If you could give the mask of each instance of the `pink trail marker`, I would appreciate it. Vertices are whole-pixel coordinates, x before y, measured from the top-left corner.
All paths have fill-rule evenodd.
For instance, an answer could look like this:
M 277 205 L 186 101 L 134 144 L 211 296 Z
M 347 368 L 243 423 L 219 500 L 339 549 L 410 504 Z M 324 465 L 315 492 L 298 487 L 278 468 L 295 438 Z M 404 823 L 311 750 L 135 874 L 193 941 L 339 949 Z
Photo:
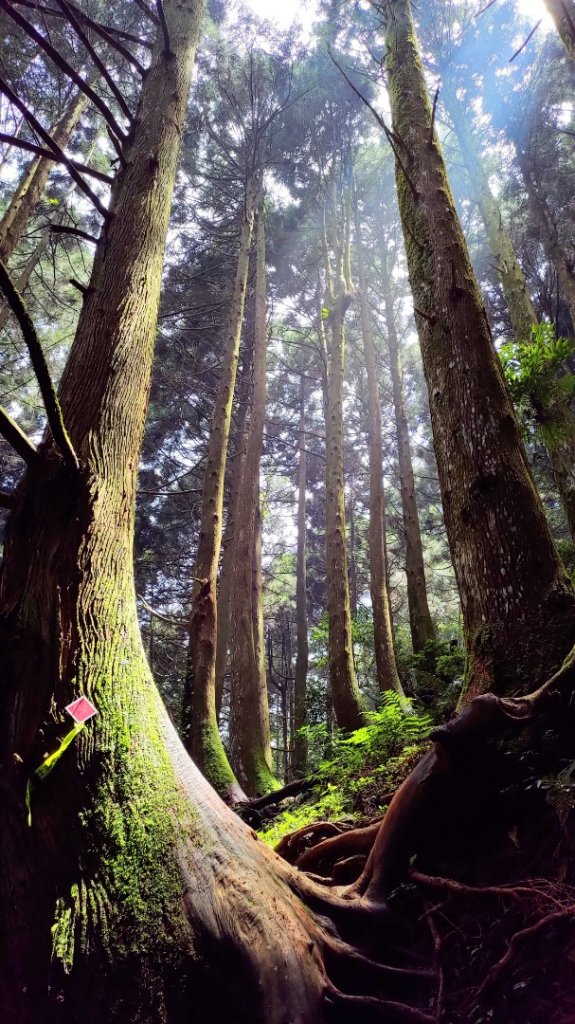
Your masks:
M 92 717 L 99 713 L 94 705 L 86 698 L 82 696 L 65 707 L 65 709 L 70 715 L 76 723 L 83 723 L 87 721 Z

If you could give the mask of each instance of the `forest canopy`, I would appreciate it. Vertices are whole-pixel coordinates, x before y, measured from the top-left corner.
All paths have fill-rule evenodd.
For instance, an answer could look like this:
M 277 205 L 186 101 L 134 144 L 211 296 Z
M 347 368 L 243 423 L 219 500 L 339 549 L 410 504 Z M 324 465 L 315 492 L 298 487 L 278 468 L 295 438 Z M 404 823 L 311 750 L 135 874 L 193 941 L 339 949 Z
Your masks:
M 209 0 L 0 0 L 0 532 L 0 1008 L 6 1024 L 200 1024 L 233 1020 L 239 1024 L 468 1024 L 568 1024 L 575 1019 L 575 732 L 575 0 L 308 0 L 307 4 Z

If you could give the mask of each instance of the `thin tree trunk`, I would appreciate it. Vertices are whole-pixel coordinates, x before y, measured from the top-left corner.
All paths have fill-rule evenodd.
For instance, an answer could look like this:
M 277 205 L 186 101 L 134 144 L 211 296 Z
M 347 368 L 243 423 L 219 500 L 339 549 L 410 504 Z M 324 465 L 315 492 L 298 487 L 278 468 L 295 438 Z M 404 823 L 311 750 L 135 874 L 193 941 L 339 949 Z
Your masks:
M 349 731 L 359 728 L 364 723 L 364 711 L 354 668 L 345 515 L 343 402 L 343 388 L 345 357 L 344 317 L 352 299 L 351 281 L 344 276 L 349 264 L 349 259 L 337 237 L 335 183 L 332 188 L 332 247 L 335 255 L 336 283 L 334 288 L 329 263 L 327 238 L 324 232 L 323 244 L 326 281 L 327 324 L 329 333 L 327 345 L 327 392 L 325 404 L 326 422 L 326 571 L 328 624 L 329 628 L 328 653 L 330 684 L 336 722 L 340 728 Z
M 575 4 L 574 0 L 544 0 L 545 4 L 552 16 L 559 34 L 571 59 L 575 61 Z
M 372 326 L 367 289 L 367 282 L 363 254 L 360 215 L 355 186 L 353 199 L 360 306 L 361 329 L 368 388 L 368 425 L 370 478 L 369 517 L 370 585 L 374 629 L 374 639 L 378 686 L 381 692 L 391 689 L 403 693 L 395 658 L 393 631 L 387 584 L 386 509 L 383 475 L 383 446 L 381 409 Z
M 514 336 L 518 340 L 529 343 L 533 326 L 537 325 L 537 318 L 524 274 L 517 258 L 511 237 L 503 219 L 499 204 L 491 192 L 488 179 L 482 165 L 481 157 L 474 137 L 468 126 L 465 114 L 452 87 L 448 84 L 443 90 L 443 100 L 452 122 L 466 169 L 484 224 L 490 249 L 494 257 L 498 275 L 509 310 Z
M 24 267 L 15 282 L 17 290 L 22 294 L 27 288 L 33 273 L 45 252 L 48 244 L 49 236 L 49 230 L 45 229 L 42 233 L 33 251 L 29 257 Z M 3 331 L 11 316 L 12 311 L 7 302 L 0 306 L 0 332 Z
M 353 470 L 349 475 L 349 491 L 348 512 L 347 521 L 349 525 L 349 571 L 350 605 L 352 620 L 357 617 L 358 601 L 357 574 L 356 557 L 355 506 L 355 484 Z
M 298 483 L 296 580 L 296 655 L 294 689 L 293 760 L 293 771 L 296 776 L 305 776 L 307 769 L 308 746 L 306 738 L 301 732 L 307 722 L 306 707 L 307 679 L 309 660 L 309 650 L 307 604 L 307 577 L 306 540 L 307 536 L 306 517 L 307 456 L 306 451 L 306 397 L 305 378 L 302 373 L 300 380 L 300 411 L 298 437 L 299 452 Z
M 400 487 L 404 533 L 408 607 L 413 651 L 420 652 L 435 639 L 435 630 L 429 609 L 420 524 L 416 495 L 409 429 L 405 407 L 402 375 L 386 251 L 382 249 L 382 270 L 385 317 L 393 394 L 394 412 L 397 434 Z
M 222 369 L 214 408 L 202 496 L 202 512 L 190 616 L 190 634 L 183 718 L 186 747 L 195 761 L 219 794 L 232 803 L 244 798 L 230 765 L 218 730 L 215 696 L 215 678 L 217 627 L 217 573 L 221 546 L 224 482 L 231 417 L 237 370 L 256 201 L 255 182 L 250 178 L 246 184 L 245 205 L 242 216 L 236 273 L 223 352 Z
M 53 161 L 39 156 L 33 159 L 25 169 L 0 223 L 0 259 L 5 263 L 9 260 L 19 242 L 23 232 L 43 194 L 49 176 L 54 166 Z M 86 95 L 80 91 L 73 95 L 53 132 L 53 139 L 62 150 L 67 148 L 74 130 L 88 102 Z
M 549 673 L 571 646 L 575 633 L 575 596 L 558 559 L 531 475 L 449 188 L 441 152 L 432 126 L 432 114 L 408 0 L 390 0 L 386 6 L 386 56 L 394 130 L 397 136 L 396 169 L 399 202 L 431 410 L 434 439 L 448 538 L 462 602 L 468 658 L 466 699 L 491 687 L 500 692 L 513 680 L 518 690 Z
M 238 389 L 242 394 L 238 402 L 233 453 L 227 460 L 229 477 L 229 498 L 226 522 L 222 543 L 222 553 L 217 598 L 217 630 L 215 674 L 216 714 L 219 722 L 223 698 L 225 677 L 228 665 L 229 630 L 230 626 L 230 597 L 234 586 L 233 573 L 235 557 L 235 525 L 237 513 L 237 505 L 241 488 L 241 472 L 243 453 L 245 442 L 245 433 L 248 399 L 248 388 L 240 385 Z M 241 374 L 241 384 L 251 376 L 251 352 L 248 360 L 246 355 L 244 368 Z
M 242 486 L 236 513 L 234 585 L 231 601 L 230 657 L 231 692 L 230 715 L 230 746 L 232 762 L 238 778 L 248 795 L 259 796 L 278 786 L 273 772 L 270 736 L 269 713 L 264 655 L 260 568 L 261 556 L 259 537 L 259 500 L 260 470 L 266 402 L 266 353 L 267 343 L 265 253 L 265 232 L 263 210 L 261 206 L 257 220 L 256 245 L 256 296 L 253 374 L 253 395 L 251 415 L 241 470 Z

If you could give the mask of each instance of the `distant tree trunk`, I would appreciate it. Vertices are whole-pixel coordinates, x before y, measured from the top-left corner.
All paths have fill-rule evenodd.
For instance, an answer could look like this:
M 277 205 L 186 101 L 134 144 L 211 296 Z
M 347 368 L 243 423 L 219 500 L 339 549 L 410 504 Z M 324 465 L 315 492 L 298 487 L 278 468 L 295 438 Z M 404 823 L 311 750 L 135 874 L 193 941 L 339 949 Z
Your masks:
M 327 606 L 329 629 L 328 654 L 330 683 L 336 722 L 340 728 L 350 731 L 360 727 L 364 720 L 364 711 L 354 668 L 345 517 L 343 405 L 343 390 L 345 350 L 344 317 L 352 299 L 351 282 L 346 280 L 344 274 L 347 261 L 342 245 L 336 238 L 334 198 L 332 205 L 332 230 L 336 269 L 334 287 L 327 252 L 327 239 L 324 240 L 324 259 L 326 270 L 326 297 L 329 338 L 327 346 L 326 449 L 326 554 Z
M 442 98 L 451 119 L 474 195 L 477 201 L 486 232 L 489 245 L 495 261 L 498 275 L 509 310 L 514 335 L 517 340 L 529 343 L 533 326 L 537 324 L 537 318 L 524 274 L 518 260 L 511 237 L 503 219 L 500 207 L 490 188 L 475 138 L 468 126 L 466 114 L 463 110 L 452 86 L 449 84 L 443 88 Z
M 405 545 L 405 556 L 410 633 L 414 652 L 419 652 L 435 639 L 435 630 L 429 609 L 420 524 L 416 495 L 409 429 L 405 407 L 402 375 L 386 251 L 382 249 L 382 270 L 385 318 L 393 393 L 394 413 L 397 435 L 400 488 Z
M 265 229 L 262 203 L 257 219 L 256 256 L 255 321 L 252 406 L 241 470 L 241 488 L 236 511 L 234 581 L 231 599 L 230 660 L 231 689 L 230 700 L 230 747 L 232 763 L 239 781 L 250 796 L 259 796 L 277 787 L 272 765 L 268 701 L 263 642 L 263 617 L 260 576 L 261 554 L 259 536 L 259 502 L 260 470 L 266 402 L 266 351 L 267 347 L 265 253 Z
M 353 199 L 360 306 L 361 329 L 368 388 L 368 425 L 370 478 L 369 511 L 370 588 L 374 628 L 374 642 L 378 684 L 380 691 L 392 689 L 399 693 L 403 692 L 396 664 L 392 623 L 387 584 L 386 513 L 383 474 L 383 448 L 381 408 L 372 328 L 362 244 L 360 214 L 355 186 Z
M 355 517 L 355 482 L 353 470 L 348 475 L 349 485 L 349 489 L 348 512 L 347 521 L 349 525 L 349 574 L 350 602 L 351 616 L 355 619 L 357 615 L 358 603 L 357 568 L 356 561 L 356 540 Z
M 448 537 L 462 603 L 468 658 L 466 700 L 492 686 L 498 693 L 513 684 L 518 690 L 547 675 L 571 647 L 575 634 L 575 596 L 557 556 L 531 475 L 449 188 L 440 148 L 432 128 L 432 114 L 408 0 L 391 0 L 386 6 L 386 58 L 396 147 L 396 171 L 399 202 L 431 410 L 434 439 Z
M 308 746 L 306 737 L 300 734 L 307 722 L 306 705 L 307 679 L 309 660 L 308 622 L 307 615 L 306 504 L 307 468 L 306 443 L 306 399 L 305 378 L 302 372 L 300 383 L 300 409 L 298 439 L 299 451 L 298 485 L 297 538 L 296 574 L 296 655 L 294 689 L 294 714 L 293 771 L 296 776 L 305 776 L 307 769 Z
M 38 155 L 25 169 L 0 223 L 0 258 L 4 263 L 8 262 L 19 242 L 24 230 L 42 196 L 50 174 L 54 166 L 54 162 Z M 89 100 L 83 92 L 76 92 L 69 101 L 61 118 L 53 130 L 52 137 L 59 147 L 65 150 L 68 146 L 73 132 Z
M 235 525 L 239 496 L 241 489 L 241 470 L 243 453 L 245 442 L 245 433 L 248 399 L 248 387 L 239 387 L 242 394 L 239 398 L 234 435 L 233 453 L 227 460 L 229 479 L 229 498 L 225 528 L 222 543 L 222 554 L 217 596 L 217 633 L 215 674 L 216 714 L 219 722 L 224 690 L 224 682 L 228 664 L 229 631 L 230 623 L 230 597 L 234 584 L 233 574 L 235 555 Z M 251 377 L 251 353 L 248 361 L 247 357 L 241 377 Z
M 559 34 L 571 59 L 575 61 L 575 4 L 574 0 L 544 0 L 545 4 L 552 16 Z
M 190 616 L 190 633 L 183 719 L 186 746 L 195 761 L 219 794 L 232 803 L 243 798 L 243 792 L 237 782 L 228 760 L 218 729 L 215 698 L 215 678 L 217 627 L 217 573 L 221 546 L 224 481 L 233 399 L 234 395 L 256 201 L 256 183 L 250 178 L 246 183 L 245 204 L 242 213 L 237 266 L 223 351 L 221 375 L 214 407 L 202 496 L 202 512 Z

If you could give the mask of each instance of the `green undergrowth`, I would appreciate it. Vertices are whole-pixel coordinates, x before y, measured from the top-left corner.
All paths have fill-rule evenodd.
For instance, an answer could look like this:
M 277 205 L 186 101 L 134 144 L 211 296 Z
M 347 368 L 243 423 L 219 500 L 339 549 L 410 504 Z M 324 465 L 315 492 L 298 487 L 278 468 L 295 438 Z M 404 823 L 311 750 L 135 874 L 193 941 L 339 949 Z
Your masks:
M 359 823 L 382 812 L 387 804 L 385 797 L 399 785 L 417 759 L 433 725 L 431 717 L 425 712 L 415 709 L 412 702 L 391 691 L 382 695 L 381 706 L 377 711 L 369 713 L 367 725 L 348 735 L 338 732 L 328 736 L 326 726 L 314 726 L 306 730 L 310 753 L 310 768 L 317 783 L 305 797 L 297 799 L 271 822 L 263 825 L 260 836 L 267 844 L 274 846 L 286 835 L 319 820 L 340 820 Z

